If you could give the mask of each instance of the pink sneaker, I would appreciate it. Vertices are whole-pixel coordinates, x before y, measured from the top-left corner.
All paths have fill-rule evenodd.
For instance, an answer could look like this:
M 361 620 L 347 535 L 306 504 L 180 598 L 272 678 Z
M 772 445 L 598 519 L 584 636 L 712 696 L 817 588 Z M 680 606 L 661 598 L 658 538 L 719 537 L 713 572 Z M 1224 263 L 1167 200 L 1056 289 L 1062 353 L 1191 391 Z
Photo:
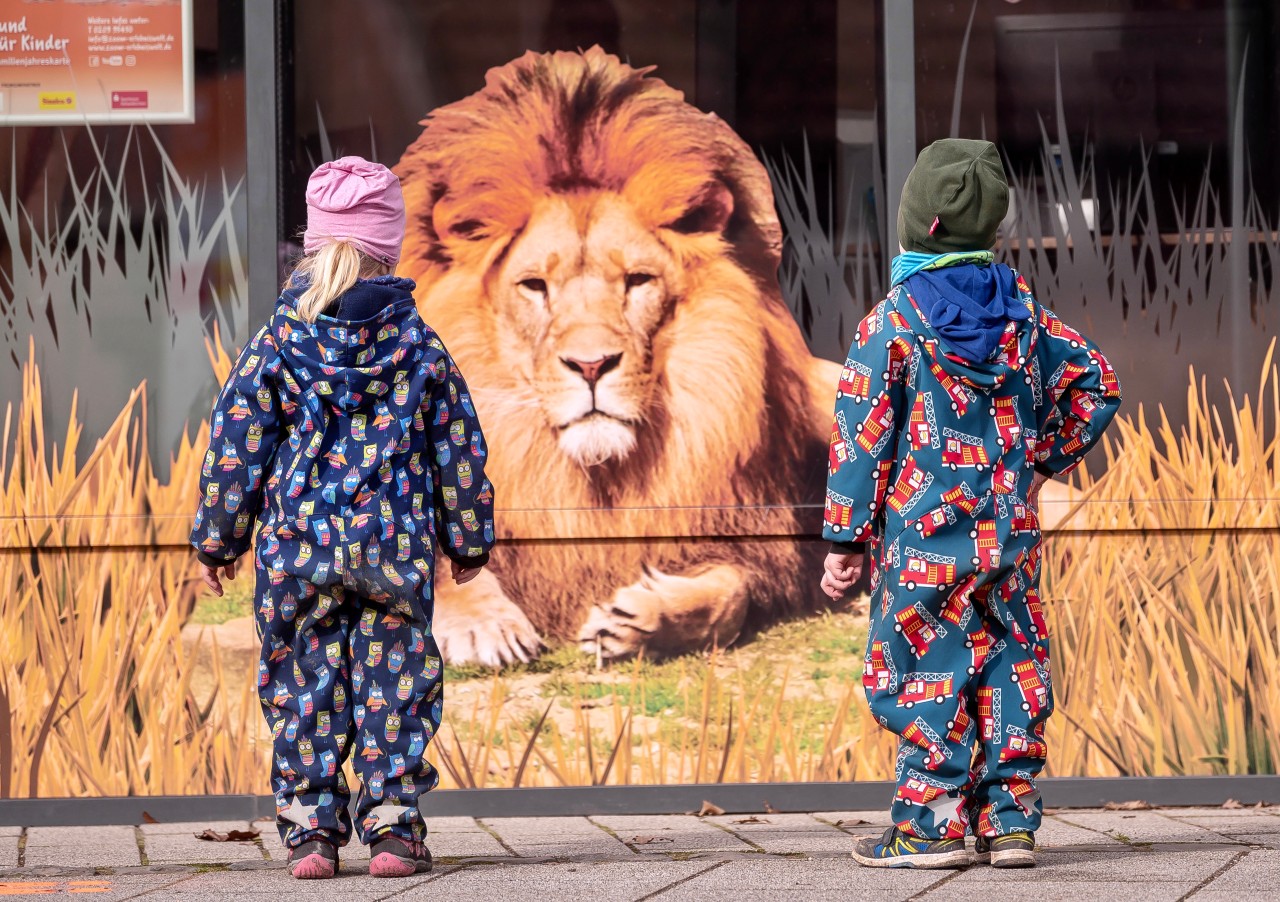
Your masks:
M 289 851 L 289 873 L 296 879 L 326 879 L 334 877 L 338 867 L 338 848 L 331 843 L 321 840 L 310 840 Z
M 369 872 L 373 877 L 404 877 L 432 870 L 432 859 L 429 851 L 424 843 L 407 841 L 395 836 L 388 835 L 378 840 L 372 845 Z

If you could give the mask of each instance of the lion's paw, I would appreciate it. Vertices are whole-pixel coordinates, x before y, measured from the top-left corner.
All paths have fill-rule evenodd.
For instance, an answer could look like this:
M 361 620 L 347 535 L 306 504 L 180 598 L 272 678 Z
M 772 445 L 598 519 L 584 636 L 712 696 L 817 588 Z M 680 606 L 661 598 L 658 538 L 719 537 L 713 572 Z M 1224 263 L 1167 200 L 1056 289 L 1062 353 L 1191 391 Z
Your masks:
M 593 606 L 577 638 L 582 650 L 609 660 L 635 656 L 645 649 L 651 637 L 661 630 L 664 598 L 643 582 L 618 590 L 611 601 Z
M 688 575 L 667 574 L 646 566 L 640 580 L 616 591 L 611 601 L 593 606 L 578 636 L 579 648 L 608 660 L 631 657 L 643 651 L 651 654 L 669 655 L 726 646 L 737 638 L 745 618 L 747 603 L 745 575 L 737 568 L 727 565 L 713 565 Z
M 468 601 L 464 617 L 440 617 L 438 612 L 433 628 L 443 659 L 450 664 L 472 663 L 492 667 L 498 667 L 518 661 L 527 663 L 537 656 L 543 647 L 542 640 L 524 612 L 508 599 L 492 597 Z

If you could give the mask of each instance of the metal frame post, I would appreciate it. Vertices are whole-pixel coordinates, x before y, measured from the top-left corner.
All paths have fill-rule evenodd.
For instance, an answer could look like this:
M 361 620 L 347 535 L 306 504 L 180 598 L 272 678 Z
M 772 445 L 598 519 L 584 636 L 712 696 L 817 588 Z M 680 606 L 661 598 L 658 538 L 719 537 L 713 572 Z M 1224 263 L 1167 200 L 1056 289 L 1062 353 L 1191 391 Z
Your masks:
M 890 262 L 897 252 L 896 225 L 902 186 L 916 158 L 916 128 L 914 6 L 913 0 L 883 0 L 883 42 L 885 165 L 885 228 L 883 261 L 887 279 Z
M 279 176 L 279 150 L 277 92 L 278 19 L 275 0 L 253 0 L 244 4 L 245 49 L 245 85 L 248 234 L 247 239 L 248 311 L 251 330 L 268 318 L 278 294 Z

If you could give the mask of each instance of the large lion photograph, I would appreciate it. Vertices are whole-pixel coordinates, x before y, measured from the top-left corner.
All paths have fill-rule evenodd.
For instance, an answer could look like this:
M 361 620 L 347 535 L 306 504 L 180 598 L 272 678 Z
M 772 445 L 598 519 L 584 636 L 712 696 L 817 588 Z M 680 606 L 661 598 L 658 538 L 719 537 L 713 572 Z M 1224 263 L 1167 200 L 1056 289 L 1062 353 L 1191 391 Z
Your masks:
M 819 607 L 820 513 L 826 442 L 838 366 L 812 356 L 777 284 L 782 238 L 767 171 L 746 144 L 718 117 L 701 112 L 660 79 L 594 47 L 584 52 L 531 53 L 489 72 L 482 91 L 432 112 L 396 167 L 406 198 L 409 224 L 399 274 L 416 279 L 418 305 L 465 372 L 491 447 L 488 471 L 498 492 L 500 545 L 489 568 L 467 586 L 439 585 L 435 630 L 447 660 L 495 665 L 529 660 L 548 644 L 573 642 L 605 659 L 672 655 L 728 645 L 763 624 Z

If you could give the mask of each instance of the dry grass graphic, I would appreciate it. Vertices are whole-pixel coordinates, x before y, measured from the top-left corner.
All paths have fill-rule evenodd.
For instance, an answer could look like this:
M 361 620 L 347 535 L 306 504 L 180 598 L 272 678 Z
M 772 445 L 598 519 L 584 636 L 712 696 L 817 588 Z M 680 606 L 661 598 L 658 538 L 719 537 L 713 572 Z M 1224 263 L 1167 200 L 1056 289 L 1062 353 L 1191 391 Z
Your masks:
M 1280 748 L 1280 473 L 1276 424 L 1280 417 L 1280 374 L 1268 356 L 1258 394 L 1224 410 L 1211 406 L 1193 373 L 1188 394 L 1188 425 L 1176 434 L 1161 413 L 1154 431 L 1141 415 L 1121 420 L 1104 451 L 1105 471 L 1081 473 L 1071 530 L 1049 538 L 1044 593 L 1052 601 L 1059 714 L 1051 723 L 1053 773 L 1100 775 L 1276 772 Z M 266 791 L 266 754 L 251 672 L 225 671 L 214 650 L 211 685 L 193 686 L 194 661 L 178 635 L 196 600 L 190 556 L 173 547 L 186 531 L 155 514 L 170 511 L 176 524 L 193 496 L 206 427 L 180 445 L 168 484 L 155 478 L 146 441 L 146 385 L 141 385 L 91 454 L 79 461 L 80 428 L 73 416 L 56 449 L 47 447 L 39 371 L 29 362 L 23 369 L 23 403 L 6 411 L 0 460 L 0 677 L 0 797 Z M 546 681 L 533 716 L 509 716 L 512 674 L 476 681 L 469 705 L 451 688 L 445 724 L 430 750 L 446 787 L 733 781 L 881 779 L 892 773 L 893 741 L 868 717 L 855 672 L 836 673 L 836 687 L 746 646 L 705 659 L 693 657 L 665 665 L 660 679 L 644 661 L 603 673 L 571 666 Z M 111 545 L 114 529 L 129 543 L 117 550 L 79 549 L 92 525 L 96 543 Z M 216 340 L 208 346 L 213 370 L 221 379 L 231 363 Z M 136 522 L 160 522 L 150 545 L 136 545 Z M 818 635 L 810 631 L 787 640 L 804 646 Z
M 153 476 L 146 440 L 146 385 L 140 386 L 89 456 L 78 460 L 80 427 L 73 414 L 58 448 L 47 448 L 40 371 L 30 362 L 22 368 L 22 405 L 6 411 L 0 460 L 0 698 L 0 797 L 109 795 L 239 791 L 261 785 L 260 751 L 254 743 L 259 717 L 252 704 L 229 705 L 230 700 L 254 693 L 247 675 L 223 675 L 217 667 L 207 702 L 200 704 L 191 684 L 193 669 L 183 650 L 179 632 L 196 599 L 188 553 L 171 548 L 133 545 L 135 518 L 145 522 L 153 512 L 185 509 L 194 496 L 206 431 L 181 444 L 168 485 Z M 92 528 L 95 542 L 111 546 L 114 532 L 122 532 L 130 545 L 108 551 L 77 549 Z M 211 358 L 226 370 L 225 355 Z
M 1268 354 L 1258 394 L 1225 411 L 1211 406 L 1193 372 L 1188 393 L 1187 426 L 1175 434 L 1161 410 L 1153 433 L 1142 414 L 1122 420 L 1094 466 L 1099 475 L 1081 472 L 1071 529 L 1048 538 L 1043 593 L 1051 601 L 1058 711 L 1050 726 L 1051 773 L 1066 775 L 1273 773 L 1280 767 L 1280 535 L 1275 528 L 1280 519 L 1280 375 Z M 469 712 L 454 705 L 447 721 L 469 736 L 465 743 L 447 726 L 434 748 L 448 785 L 488 786 L 729 781 L 885 779 L 892 775 L 894 743 L 867 714 L 860 686 L 851 678 L 834 706 L 824 704 L 806 676 L 689 659 L 690 679 L 676 682 L 695 694 L 667 718 L 644 717 L 646 692 L 653 691 L 640 664 L 601 683 L 586 673 L 561 688 L 574 717 L 567 726 L 551 726 L 545 715 L 530 725 L 502 719 L 508 686 L 497 676 Z M 592 709 L 603 684 L 613 704 Z
M 21 368 L 31 342 L 43 363 L 45 424 L 67 422 L 73 393 L 79 400 L 78 419 L 93 438 L 103 435 L 131 389 L 149 378 L 148 439 L 165 455 L 152 461 L 160 472 L 183 425 L 204 415 L 214 386 L 199 358 L 211 325 L 234 344 L 245 340 L 247 325 L 247 275 L 240 243 L 247 211 L 242 178 L 226 175 L 212 186 L 184 174 L 151 128 L 85 128 L 60 131 L 61 154 L 52 154 L 44 167 L 47 181 L 62 188 L 24 198 L 13 151 L 8 173 L 0 171 L 0 398 L 0 406 L 20 403 Z
M 893 743 L 865 713 L 858 673 L 849 670 L 824 687 L 795 663 L 778 669 L 776 656 L 752 655 L 749 646 L 741 651 L 689 658 L 656 666 L 637 661 L 610 672 L 569 671 L 546 680 L 532 714 L 508 714 L 514 680 L 492 676 L 468 704 L 454 700 L 446 709 L 445 725 L 428 754 L 443 771 L 443 785 L 484 786 L 578 785 L 841 780 L 879 777 L 892 759 Z
M 1051 724 L 1054 771 L 1061 774 L 1164 774 L 1275 773 L 1280 767 L 1280 479 L 1280 374 L 1273 362 L 1274 340 L 1264 365 L 1258 394 L 1224 410 L 1206 401 L 1206 386 L 1191 374 L 1186 426 L 1175 435 L 1161 411 L 1158 430 L 1149 429 L 1142 417 L 1121 420 L 1105 451 L 1107 466 L 1102 476 L 1081 475 L 1082 495 L 1109 499 L 1106 503 L 1083 503 L 1072 525 L 1116 532 L 1052 537 L 1045 558 L 1045 592 L 1056 614 L 1056 692 L 1061 713 Z

